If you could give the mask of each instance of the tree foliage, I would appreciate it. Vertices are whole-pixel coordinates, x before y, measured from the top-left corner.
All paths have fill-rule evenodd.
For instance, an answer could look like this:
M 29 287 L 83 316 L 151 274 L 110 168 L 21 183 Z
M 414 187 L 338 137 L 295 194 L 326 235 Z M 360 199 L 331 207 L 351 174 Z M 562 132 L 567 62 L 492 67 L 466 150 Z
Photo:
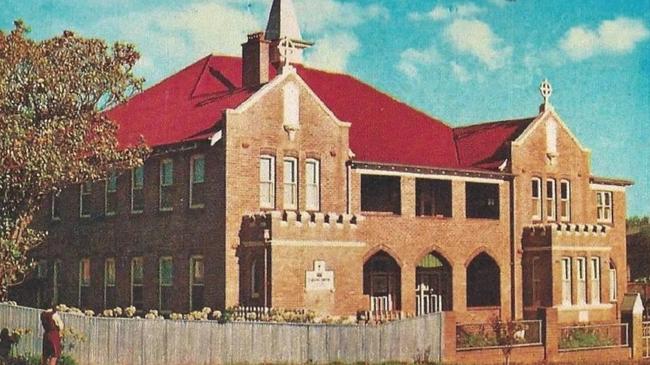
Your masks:
M 131 168 L 142 163 L 148 151 L 142 142 L 139 146 L 119 146 L 116 137 L 117 125 L 104 116 L 103 111 L 125 100 L 135 92 L 141 90 L 143 79 L 135 76 L 132 69 L 140 56 L 131 44 L 117 43 L 109 48 L 103 40 L 82 38 L 69 31 L 50 39 L 35 41 L 28 37 L 29 30 L 22 21 L 16 21 L 14 29 L 8 33 L 0 32 L 0 299 L 6 296 L 8 286 L 16 282 L 29 266 L 28 251 L 42 242 L 45 234 L 29 227 L 45 199 L 73 184 L 105 178 L 109 172 Z

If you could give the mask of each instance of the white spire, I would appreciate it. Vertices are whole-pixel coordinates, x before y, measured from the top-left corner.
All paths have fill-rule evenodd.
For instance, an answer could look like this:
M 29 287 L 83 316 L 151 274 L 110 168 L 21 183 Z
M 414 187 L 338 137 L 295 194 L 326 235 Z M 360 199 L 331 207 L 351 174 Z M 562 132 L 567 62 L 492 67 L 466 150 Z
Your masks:
M 294 6 L 292 0 L 274 0 L 271 9 L 266 30 L 266 40 L 279 40 L 285 38 L 294 41 L 302 41 L 302 37 L 295 12 Z

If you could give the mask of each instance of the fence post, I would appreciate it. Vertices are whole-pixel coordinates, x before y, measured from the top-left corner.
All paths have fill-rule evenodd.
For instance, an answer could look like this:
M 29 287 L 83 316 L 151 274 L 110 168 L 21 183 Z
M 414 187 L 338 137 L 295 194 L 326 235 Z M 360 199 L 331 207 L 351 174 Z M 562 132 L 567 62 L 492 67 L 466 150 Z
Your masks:
M 450 311 L 442 312 L 442 339 L 441 358 L 442 362 L 454 362 L 456 358 L 457 325 L 455 312 Z
M 543 338 L 545 350 L 545 361 L 554 361 L 558 356 L 559 350 L 560 328 L 558 322 L 558 312 L 557 308 L 547 307 L 549 308 L 538 308 L 538 318 L 542 321 L 543 333 Z
M 621 318 L 623 322 L 628 324 L 628 343 L 631 348 L 631 355 L 632 359 L 642 359 L 643 355 L 643 342 L 642 338 L 643 334 L 643 314 L 644 308 L 639 294 L 637 292 L 633 294 L 625 294 L 621 308 Z

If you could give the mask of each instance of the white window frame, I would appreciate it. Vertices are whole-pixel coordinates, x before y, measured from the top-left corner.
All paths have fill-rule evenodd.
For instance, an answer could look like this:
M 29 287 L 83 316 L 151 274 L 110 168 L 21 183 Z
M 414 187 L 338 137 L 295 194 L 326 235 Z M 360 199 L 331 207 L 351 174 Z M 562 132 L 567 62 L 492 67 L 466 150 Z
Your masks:
M 546 179 L 545 190 L 546 190 L 545 195 L 545 199 L 547 208 L 546 215 L 547 220 L 555 221 L 557 216 L 557 197 L 556 180 L 548 178 L 550 179 Z M 551 183 L 552 189 L 549 189 L 549 183 Z
M 305 161 L 306 190 L 305 201 L 305 206 L 306 210 L 311 211 L 320 211 L 320 165 L 320 161 L 316 159 L 310 158 Z M 313 166 L 313 172 L 310 172 L 310 166 Z
M 617 271 L 615 266 L 610 262 L 609 275 L 610 289 L 609 293 L 610 301 L 613 302 L 617 301 L 618 297 L 617 276 Z
M 562 305 L 572 305 L 572 283 L 573 279 L 572 274 L 572 261 L 570 257 L 563 257 L 561 260 L 562 297 Z
M 275 208 L 275 157 L 270 155 L 260 155 L 260 175 L 259 173 L 260 180 L 260 208 L 271 209 Z M 263 168 L 264 161 L 268 161 L 269 167 L 268 174 L 264 174 L 266 176 L 263 176 Z M 268 200 L 264 200 L 266 192 L 268 192 Z
M 79 214 L 80 218 L 91 218 L 91 213 L 85 214 L 83 213 L 85 205 L 89 203 L 88 199 L 92 196 L 92 182 L 85 182 L 80 184 L 80 191 L 79 210 Z
M 107 306 L 107 296 L 108 288 L 114 288 L 116 285 L 116 263 L 115 258 L 106 258 L 104 262 L 104 308 L 108 307 Z M 113 274 L 114 282 L 110 283 L 108 279 L 109 275 L 109 263 L 112 263 Z
M 173 282 L 174 278 L 173 271 L 173 256 L 163 256 L 159 258 L 158 269 L 159 294 L 158 308 L 163 311 L 162 304 L 162 293 L 163 287 L 173 287 Z M 162 275 L 162 265 L 164 260 L 169 260 L 170 262 L 172 272 L 171 275 L 171 283 L 167 284 L 163 284 Z M 167 308 L 163 310 L 167 310 L 171 310 L 171 308 Z
M 134 306 L 134 288 L 137 287 L 144 287 L 144 260 L 142 256 L 136 256 L 138 257 L 134 257 L 131 259 L 130 276 L 130 305 Z M 137 261 L 139 261 L 143 271 L 143 275 L 142 282 L 143 283 L 135 284 L 134 280 L 135 272 L 134 268 L 136 264 Z
M 612 223 L 613 203 L 613 195 L 611 191 L 597 191 L 597 222 L 602 223 Z M 606 204 L 607 199 L 610 203 Z
M 83 258 L 79 260 L 78 283 L 78 306 L 82 308 L 82 288 L 88 288 L 91 286 L 92 274 L 90 264 L 90 258 Z M 86 284 L 83 280 L 84 276 L 84 266 L 87 265 L 89 274 L 88 277 L 88 281 Z
M 577 296 L 576 301 L 578 305 L 582 305 L 586 304 L 587 298 L 586 288 L 587 262 L 586 257 L 578 257 L 575 259 L 576 263 L 577 291 Z
M 160 161 L 159 170 L 159 211 L 173 211 L 173 201 L 171 202 L 171 206 L 167 207 L 163 207 L 163 188 L 169 188 L 173 187 L 174 183 L 174 163 L 173 159 L 169 158 L 165 158 Z M 164 165 L 170 164 L 171 168 L 171 183 L 164 183 Z
M 538 177 L 533 177 L 531 180 L 531 189 L 532 215 L 532 220 L 542 220 L 543 209 L 542 198 L 542 179 Z M 533 181 L 537 183 L 537 187 L 536 192 L 532 185 Z M 537 194 L 537 197 L 534 195 Z
M 143 213 L 143 209 L 135 209 L 134 203 L 135 203 L 134 197 L 135 195 L 135 191 L 144 191 L 144 182 L 145 178 L 144 173 L 144 166 L 139 166 L 131 170 L 131 214 L 139 214 Z M 136 170 L 140 169 L 142 170 L 142 182 L 141 186 L 136 186 Z M 144 198 L 144 192 L 142 192 L 143 196 Z
M 191 311 L 194 305 L 193 300 L 193 292 L 195 286 L 200 286 L 204 288 L 204 292 L 203 294 L 205 300 L 205 261 L 203 255 L 194 255 L 190 257 L 189 274 L 189 310 Z M 203 283 L 196 283 L 194 280 L 195 272 L 194 267 L 195 269 L 195 262 L 200 259 L 203 263 Z
M 298 209 L 298 162 L 297 158 L 291 157 L 285 157 L 283 160 L 283 208 L 286 210 L 293 210 Z M 288 170 L 292 175 L 287 176 Z
M 590 285 L 591 292 L 590 299 L 592 304 L 597 304 L 601 303 L 601 284 L 600 277 L 601 279 L 600 264 L 600 257 L 590 257 L 590 271 L 591 287 Z
M 105 180 L 105 184 L 104 207 L 104 214 L 107 216 L 115 216 L 116 214 L 116 208 L 118 207 L 114 207 L 115 210 L 111 211 L 109 211 L 109 203 L 108 205 L 109 194 L 117 194 L 117 192 L 118 186 L 117 188 L 118 181 L 117 176 L 114 172 Z M 115 181 L 115 185 L 114 189 L 109 189 L 110 184 L 110 180 L 111 180 L 114 179 Z M 117 199 L 116 202 L 117 204 Z
M 256 283 L 257 267 L 257 259 L 254 259 L 251 264 L 250 275 L 250 283 L 251 289 L 250 287 L 251 298 L 256 299 L 260 297 L 260 293 L 255 290 L 257 282 Z
M 51 214 L 51 220 L 54 221 L 60 221 L 61 219 L 60 214 L 58 215 L 56 214 L 57 206 L 57 199 L 61 197 L 60 196 L 61 192 L 55 192 L 53 191 L 51 195 L 51 206 L 50 210 Z
M 560 182 L 560 187 L 559 191 L 560 199 L 560 220 L 563 222 L 567 222 L 571 220 L 571 185 L 570 181 L 566 179 L 562 179 Z M 562 196 L 563 186 L 566 186 L 566 197 Z M 565 205 L 566 207 L 565 211 L 566 215 L 562 214 L 562 206 Z
M 199 184 L 205 184 L 205 154 L 199 154 L 197 155 L 193 155 L 190 159 L 190 169 L 189 192 L 189 208 L 194 209 L 204 208 L 204 201 L 195 205 L 193 201 L 194 185 Z M 194 173 L 195 167 L 195 161 L 203 159 L 203 179 L 200 181 L 196 181 Z

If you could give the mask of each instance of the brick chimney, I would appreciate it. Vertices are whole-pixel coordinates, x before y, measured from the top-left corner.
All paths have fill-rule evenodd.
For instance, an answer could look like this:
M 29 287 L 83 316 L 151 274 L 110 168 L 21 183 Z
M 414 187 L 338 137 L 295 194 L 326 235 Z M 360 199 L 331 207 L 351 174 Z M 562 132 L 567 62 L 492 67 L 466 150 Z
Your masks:
M 269 81 L 269 57 L 270 41 L 265 40 L 264 32 L 256 32 L 248 35 L 248 41 L 242 45 L 242 60 L 243 64 L 242 71 L 242 80 L 244 88 L 256 88 Z

